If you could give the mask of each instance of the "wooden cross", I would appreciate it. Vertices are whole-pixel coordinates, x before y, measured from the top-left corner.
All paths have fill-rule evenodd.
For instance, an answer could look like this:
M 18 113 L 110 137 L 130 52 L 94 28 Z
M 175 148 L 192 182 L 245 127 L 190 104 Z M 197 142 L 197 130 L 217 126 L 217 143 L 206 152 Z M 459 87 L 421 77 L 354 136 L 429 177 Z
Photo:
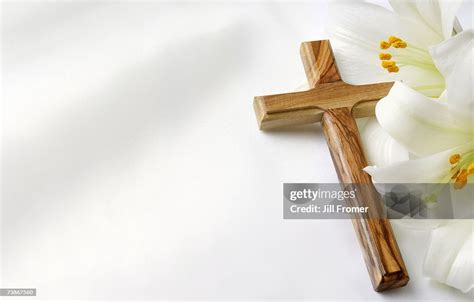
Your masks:
M 401 287 L 407 284 L 409 277 L 393 233 L 389 220 L 383 218 L 383 201 L 371 182 L 370 176 L 362 170 L 367 164 L 363 151 L 357 126 L 354 117 L 365 117 L 374 115 L 375 104 L 380 99 L 387 95 L 393 83 L 385 83 L 355 86 L 343 82 L 339 74 L 329 41 L 322 41 L 304 42 L 301 46 L 301 55 L 310 88 L 308 91 L 255 97 L 254 102 L 254 107 L 259 125 L 262 130 L 292 125 L 297 125 L 321 122 L 330 151 L 340 182 L 345 185 L 356 184 L 365 184 L 360 187 L 366 189 L 358 190 L 354 199 L 346 200 L 351 206 L 369 206 L 369 212 L 364 219 L 356 218 L 352 219 L 353 224 L 364 258 L 374 290 L 379 291 Z

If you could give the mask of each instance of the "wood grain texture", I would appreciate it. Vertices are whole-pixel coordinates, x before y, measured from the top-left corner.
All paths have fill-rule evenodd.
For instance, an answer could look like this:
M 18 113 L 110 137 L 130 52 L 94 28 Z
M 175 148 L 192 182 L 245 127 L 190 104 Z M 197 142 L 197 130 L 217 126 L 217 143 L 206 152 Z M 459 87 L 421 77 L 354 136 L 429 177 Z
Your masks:
M 300 49 L 300 53 L 303 63 L 308 81 L 310 87 L 315 87 L 316 84 L 333 83 L 341 80 L 333 54 L 329 40 L 320 40 L 322 41 L 302 42 Z
M 352 220 L 373 287 L 377 292 L 406 285 L 409 280 L 408 274 L 388 219 L 379 219 L 384 216 L 383 201 L 373 186 L 369 175 L 361 170 L 367 165 L 360 139 L 357 126 L 349 108 L 328 109 L 323 113 L 322 124 L 330 151 L 340 182 L 348 186 L 352 184 L 365 184 L 357 187 L 355 198 L 346 200 L 348 206 L 369 207 L 369 211 L 364 217 L 354 216 Z
M 316 89 L 321 86 L 333 85 L 347 94 L 354 95 L 354 99 L 340 97 L 345 101 L 339 101 L 337 106 L 325 106 L 322 116 L 322 126 L 340 182 L 345 185 L 358 184 L 365 184 L 356 188 L 358 188 L 355 198 L 347 200 L 348 206 L 369 207 L 369 213 L 363 217 L 354 216 L 352 220 L 374 290 L 381 291 L 401 287 L 408 283 L 409 277 L 389 221 L 389 219 L 379 219 L 384 216 L 383 201 L 373 185 L 370 176 L 362 170 L 367 164 L 364 154 L 357 126 L 352 113 L 360 113 L 365 110 L 362 106 L 352 112 L 355 105 L 361 102 L 372 101 L 366 104 L 376 104 L 375 99 L 384 97 L 392 87 L 392 83 L 386 83 L 358 86 L 344 86 L 338 71 L 329 41 L 302 42 L 301 55 L 310 87 Z M 370 92 L 366 93 L 362 91 L 362 87 L 367 87 Z M 361 89 L 359 94 L 357 90 L 353 90 L 352 87 L 357 87 Z M 310 68 L 316 65 L 320 68 Z M 328 92 L 328 88 L 322 92 Z
M 344 107 L 355 108 L 356 117 L 365 117 L 374 115 L 376 101 L 387 95 L 394 83 L 386 83 L 360 86 L 350 85 L 340 81 L 332 83 L 319 84 L 307 91 L 255 97 L 254 102 L 254 107 L 260 128 L 265 130 L 279 127 L 299 124 L 320 122 L 322 117 L 324 110 Z

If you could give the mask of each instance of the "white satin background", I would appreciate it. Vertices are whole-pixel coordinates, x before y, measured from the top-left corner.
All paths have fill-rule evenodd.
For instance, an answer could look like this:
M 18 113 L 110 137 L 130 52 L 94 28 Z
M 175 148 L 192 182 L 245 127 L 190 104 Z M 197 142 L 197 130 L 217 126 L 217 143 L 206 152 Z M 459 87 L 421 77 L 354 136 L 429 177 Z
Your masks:
M 314 126 L 265 133 L 258 130 L 252 107 L 253 96 L 291 91 L 306 81 L 299 55 L 299 42 L 324 38 L 326 3 L 202 2 L 185 3 L 133 2 L 129 1 L 47 2 L 2 2 L 2 82 L 2 114 L 1 287 L 37 287 L 38 298 L 103 299 L 107 298 L 292 299 L 417 300 L 468 300 L 473 298 L 472 292 L 466 295 L 422 277 L 421 269 L 429 233 L 394 227 L 411 276 L 411 283 L 405 288 L 381 294 L 373 292 L 350 221 L 282 220 L 282 182 L 336 182 L 337 178 L 320 127 Z

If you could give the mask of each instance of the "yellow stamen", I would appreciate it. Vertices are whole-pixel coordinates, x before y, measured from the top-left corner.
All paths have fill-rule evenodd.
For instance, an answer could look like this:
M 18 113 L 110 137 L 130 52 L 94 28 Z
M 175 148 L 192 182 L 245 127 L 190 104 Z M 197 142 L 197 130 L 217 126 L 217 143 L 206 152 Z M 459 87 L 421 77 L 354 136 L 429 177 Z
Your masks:
M 459 190 L 463 188 L 467 183 L 467 179 L 464 179 L 460 180 L 456 180 L 456 181 L 453 186 L 455 188 L 453 189 Z
M 450 156 L 449 160 L 450 164 L 455 164 L 459 162 L 461 158 L 460 154 L 454 154 Z
M 397 66 L 393 66 L 388 68 L 387 67 L 387 71 L 389 71 L 391 73 L 395 73 L 399 71 L 399 67 Z
M 391 61 L 392 59 L 392 54 L 384 52 L 380 52 L 379 55 L 379 59 L 382 61 L 381 66 L 386 69 L 390 73 L 394 73 L 399 72 L 400 68 L 395 61 Z M 385 40 L 380 41 L 380 48 L 383 49 L 388 49 L 393 46 L 395 48 L 405 48 L 408 46 L 407 42 L 406 42 L 400 38 L 397 37 L 392 35 L 393 36 L 389 36 L 388 41 L 383 41 Z
M 450 178 L 453 180 L 456 179 L 459 174 L 460 170 L 457 170 L 455 174 L 452 174 L 454 175 Z
M 388 40 L 389 43 L 392 44 L 396 43 L 397 42 L 398 42 L 403 40 L 395 36 L 390 36 Z
M 466 185 L 467 181 L 468 171 L 467 169 L 463 169 L 459 174 L 456 179 L 454 185 L 454 189 L 461 189 Z
M 392 44 L 392 46 L 396 48 L 405 48 L 407 47 L 407 43 L 403 41 L 398 41 Z
M 396 62 L 394 61 L 382 61 L 381 63 L 382 67 L 387 69 L 388 68 L 394 67 L 396 66 Z
M 382 51 L 379 55 L 380 60 L 390 60 L 392 57 L 392 55 L 388 53 L 383 53 Z
M 382 49 L 386 49 L 390 48 L 391 44 L 391 43 L 385 41 L 381 41 L 380 44 L 380 48 Z

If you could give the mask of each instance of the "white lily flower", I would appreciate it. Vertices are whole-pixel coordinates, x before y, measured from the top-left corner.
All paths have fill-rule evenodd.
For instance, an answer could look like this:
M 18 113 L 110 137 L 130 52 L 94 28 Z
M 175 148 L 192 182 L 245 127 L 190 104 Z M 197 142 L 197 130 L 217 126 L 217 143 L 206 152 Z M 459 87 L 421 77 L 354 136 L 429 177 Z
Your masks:
M 474 31 L 469 29 L 432 48 L 431 53 L 437 67 L 446 79 L 447 90 L 438 100 L 431 99 L 400 82 L 395 83 L 389 94 L 377 104 L 376 114 L 382 128 L 408 150 L 418 159 L 397 162 L 384 166 L 372 166 L 365 168 L 375 182 L 388 183 L 446 183 L 452 181 L 455 189 L 462 189 L 474 174 L 474 96 L 472 92 L 473 83 Z M 432 231 L 430 245 L 425 259 L 424 270 L 427 275 L 434 279 L 466 292 L 472 289 L 474 272 L 473 243 L 474 224 L 472 220 L 460 220 L 450 222 Z M 468 201 L 472 201 L 472 193 L 468 194 Z
M 364 169 L 372 176 L 374 182 L 388 183 L 392 182 L 445 183 L 453 179 L 456 188 L 462 187 L 468 180 L 468 176 L 474 174 L 474 96 L 472 92 L 473 80 L 473 53 L 474 30 L 467 30 L 434 47 L 432 51 L 433 58 L 440 70 L 446 78 L 447 86 L 447 100 L 434 100 L 427 97 L 400 82 L 395 83 L 388 96 L 379 101 L 376 108 L 376 116 L 382 128 L 410 152 L 420 158 L 413 160 L 400 162 L 382 167 L 371 166 Z
M 435 66 L 428 50 L 430 46 L 435 45 L 451 37 L 456 14 L 462 1 L 452 0 L 391 0 L 394 12 L 377 5 L 360 1 L 346 2 L 331 2 L 330 7 L 329 27 L 328 31 L 341 75 L 345 82 L 356 85 L 399 80 L 430 97 L 438 97 L 445 88 L 445 81 Z
M 393 11 L 362 1 L 330 2 L 330 11 L 328 31 L 341 75 L 345 81 L 354 85 L 399 80 L 426 95 L 437 98 L 445 88 L 445 81 L 434 64 L 428 50 L 431 45 L 437 44 L 451 36 L 455 27 L 457 32 L 462 31 L 455 17 L 462 1 L 442 0 L 390 0 Z M 378 128 L 377 123 L 374 118 L 361 129 L 362 142 L 370 165 L 383 166 L 391 162 L 396 162 L 408 158 L 408 153 L 401 148 L 397 141 Z M 391 46 L 384 50 L 380 49 L 382 40 L 385 47 Z

